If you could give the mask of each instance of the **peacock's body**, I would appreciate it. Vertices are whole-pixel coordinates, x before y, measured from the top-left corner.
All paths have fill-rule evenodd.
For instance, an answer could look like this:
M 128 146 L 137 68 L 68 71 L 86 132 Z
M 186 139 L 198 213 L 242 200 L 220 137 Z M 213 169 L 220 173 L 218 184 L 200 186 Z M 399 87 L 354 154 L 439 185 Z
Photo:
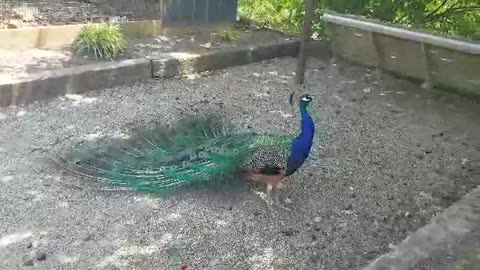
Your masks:
M 212 115 L 181 120 L 172 128 L 156 128 L 149 131 L 133 132 L 129 135 L 111 142 L 106 145 L 74 151 L 68 154 L 64 160 L 71 170 L 82 175 L 139 190 L 157 193 L 164 193 L 186 186 L 210 184 L 225 182 L 233 179 L 245 172 L 268 176 L 282 175 L 282 178 L 291 174 L 297 170 L 308 156 L 313 139 L 313 123 L 306 110 L 306 105 L 311 99 L 306 102 L 304 97 L 305 106 L 301 106 L 302 120 L 302 132 L 297 138 L 288 135 L 266 134 L 257 134 L 249 132 L 240 132 L 224 119 L 218 116 Z

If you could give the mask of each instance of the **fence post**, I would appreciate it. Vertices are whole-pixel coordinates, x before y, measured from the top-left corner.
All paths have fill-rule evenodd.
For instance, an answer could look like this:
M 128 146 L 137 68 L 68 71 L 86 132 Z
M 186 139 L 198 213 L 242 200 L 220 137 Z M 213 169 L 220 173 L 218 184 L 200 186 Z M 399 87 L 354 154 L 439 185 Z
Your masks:
M 376 57 L 376 71 L 377 79 L 378 83 L 380 83 L 382 79 L 383 67 L 383 54 L 376 38 L 375 34 L 371 31 L 369 31 L 369 34 L 370 40 L 374 48 Z
M 311 31 L 313 18 L 317 0 L 306 0 L 306 13 L 304 19 L 304 23 L 303 34 L 300 49 L 298 56 L 297 69 L 296 71 L 295 82 L 299 84 L 304 84 L 304 77 L 306 66 L 308 56 L 306 51 L 308 45 L 311 38 Z
M 430 52 L 430 45 L 426 44 L 427 43 L 421 42 L 421 47 L 424 57 L 425 73 L 426 71 L 425 77 L 425 81 L 422 85 L 422 88 L 429 89 L 433 86 L 432 83 L 432 62 Z

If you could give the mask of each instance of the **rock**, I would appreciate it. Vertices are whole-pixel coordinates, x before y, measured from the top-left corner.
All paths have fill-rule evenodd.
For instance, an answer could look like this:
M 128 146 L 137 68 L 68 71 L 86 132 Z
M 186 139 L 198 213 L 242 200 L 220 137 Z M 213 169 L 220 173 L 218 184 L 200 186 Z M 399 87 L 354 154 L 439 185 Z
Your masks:
M 289 228 L 288 229 L 281 231 L 283 235 L 284 234 L 286 236 L 292 236 L 295 232 L 293 229 Z
M 32 248 L 33 245 L 32 242 L 28 242 L 26 245 L 27 250 L 28 249 Z
M 310 261 L 316 264 L 321 260 L 321 254 L 313 253 L 309 258 Z
M 348 203 L 345 207 L 345 210 L 352 210 L 353 206 L 351 203 L 349 205 Z
M 36 252 L 35 255 L 36 260 L 41 261 L 45 260 L 47 256 L 46 253 L 42 252 Z
M 28 256 L 24 256 L 22 260 L 22 265 L 25 266 L 33 266 L 34 264 L 33 260 Z
M 86 242 L 92 240 L 93 238 L 94 237 L 90 234 L 86 234 L 82 236 L 82 240 Z
M 316 223 L 320 223 L 322 221 L 322 217 L 318 217 L 320 216 L 316 217 L 315 216 L 314 221 Z

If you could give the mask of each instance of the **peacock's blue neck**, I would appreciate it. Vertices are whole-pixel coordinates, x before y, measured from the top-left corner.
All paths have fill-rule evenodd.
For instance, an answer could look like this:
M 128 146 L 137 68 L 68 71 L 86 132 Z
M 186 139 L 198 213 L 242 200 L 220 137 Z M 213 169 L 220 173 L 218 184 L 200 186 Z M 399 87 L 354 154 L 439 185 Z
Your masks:
M 301 123 L 301 134 L 299 135 L 299 139 L 304 143 L 310 146 L 308 150 L 309 152 L 313 141 L 314 135 L 315 130 L 313 121 L 309 114 L 307 110 L 307 105 L 303 103 L 300 105 Z
M 292 174 L 302 166 L 304 162 L 308 157 L 313 141 L 315 129 L 314 123 L 307 110 L 307 104 L 302 102 L 300 105 L 301 123 L 301 131 L 299 135 L 292 141 L 291 152 L 287 162 L 287 170 L 286 174 L 287 176 Z
M 300 109 L 300 113 L 302 117 L 305 116 L 309 116 L 307 109 L 307 105 L 303 103 L 299 105 Z

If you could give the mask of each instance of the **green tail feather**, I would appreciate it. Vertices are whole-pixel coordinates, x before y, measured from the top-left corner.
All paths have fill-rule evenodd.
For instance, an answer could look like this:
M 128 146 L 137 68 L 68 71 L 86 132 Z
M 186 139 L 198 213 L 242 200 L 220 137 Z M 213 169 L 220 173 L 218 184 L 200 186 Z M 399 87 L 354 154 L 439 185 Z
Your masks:
M 235 179 L 239 172 L 243 170 L 256 170 L 266 167 L 275 167 L 284 168 L 289 153 L 292 136 L 265 134 L 261 135 L 249 133 L 239 132 L 228 123 L 216 116 L 198 117 L 179 121 L 173 129 L 157 128 L 146 132 L 142 131 L 133 132 L 129 137 L 112 141 L 106 146 L 93 147 L 82 150 L 75 150 L 64 159 L 66 167 L 84 176 L 103 180 L 114 184 L 126 186 L 136 190 L 158 193 L 165 193 L 186 186 L 195 186 L 218 183 L 222 183 Z

